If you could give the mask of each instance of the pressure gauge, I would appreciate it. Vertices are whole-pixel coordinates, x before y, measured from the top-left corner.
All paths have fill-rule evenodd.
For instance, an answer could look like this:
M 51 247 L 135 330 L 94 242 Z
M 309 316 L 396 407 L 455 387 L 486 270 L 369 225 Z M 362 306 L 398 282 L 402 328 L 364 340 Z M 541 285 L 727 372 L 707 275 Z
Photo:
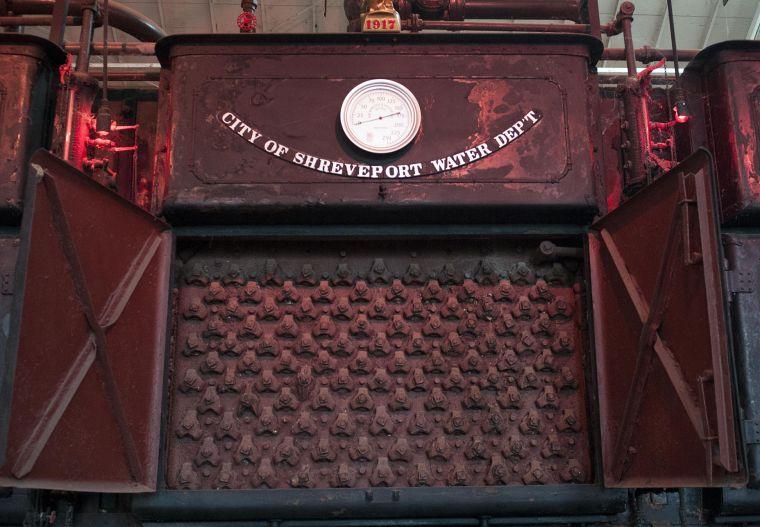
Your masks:
M 417 136 L 421 123 L 421 112 L 419 104 L 412 92 L 404 86 L 394 81 L 383 79 L 374 79 L 359 84 L 348 93 L 342 104 L 340 118 L 344 133 L 353 144 L 364 151 L 376 154 L 387 154 L 395 152 L 406 146 Z

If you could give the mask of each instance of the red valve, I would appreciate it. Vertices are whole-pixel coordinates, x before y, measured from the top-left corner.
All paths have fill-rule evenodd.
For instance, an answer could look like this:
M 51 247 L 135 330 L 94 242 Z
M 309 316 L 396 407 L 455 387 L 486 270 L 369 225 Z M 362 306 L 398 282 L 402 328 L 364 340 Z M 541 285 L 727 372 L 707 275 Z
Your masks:
M 67 83 L 72 67 L 72 55 L 67 53 L 66 63 L 60 66 L 59 67 L 59 77 L 61 86 Z
M 244 11 L 237 17 L 237 24 L 241 32 L 246 33 L 250 33 L 255 32 L 257 20 L 255 15 L 252 12 Z

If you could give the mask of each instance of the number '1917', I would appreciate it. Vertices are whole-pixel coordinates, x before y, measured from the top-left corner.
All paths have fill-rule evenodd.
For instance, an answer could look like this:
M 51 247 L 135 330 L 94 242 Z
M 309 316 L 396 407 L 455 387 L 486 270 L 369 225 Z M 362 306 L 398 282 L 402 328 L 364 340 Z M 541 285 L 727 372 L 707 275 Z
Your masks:
M 390 19 L 385 19 L 381 20 L 375 19 L 366 19 L 365 29 L 370 30 L 387 30 L 391 31 L 395 30 L 396 20 Z

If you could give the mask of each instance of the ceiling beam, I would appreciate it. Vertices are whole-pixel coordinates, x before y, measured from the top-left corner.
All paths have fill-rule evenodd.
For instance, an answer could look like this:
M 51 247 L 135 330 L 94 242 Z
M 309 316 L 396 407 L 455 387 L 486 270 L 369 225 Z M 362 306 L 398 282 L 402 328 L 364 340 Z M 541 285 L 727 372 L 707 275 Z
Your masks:
M 615 7 L 612 12 L 612 20 L 616 16 L 624 0 L 617 0 Z M 610 39 L 610 36 L 606 34 L 602 36 L 602 40 L 605 48 L 608 44 Z M 602 22 L 605 23 L 607 22 Z
M 312 29 L 311 27 L 312 32 L 317 33 L 321 32 L 320 29 L 320 18 L 318 14 L 320 10 L 321 4 L 320 0 L 312 0 Z
M 214 0 L 208 0 L 209 12 L 210 17 L 211 31 L 212 33 L 216 33 L 217 29 L 217 25 L 216 20 L 214 6 Z
M 613 21 L 619 10 L 621 5 L 625 0 L 617 0 L 614 10 L 613 10 L 611 18 Z M 602 40 L 604 48 L 608 47 L 609 43 L 611 37 L 605 33 L 602 37 Z M 600 66 L 603 67 L 607 66 L 608 61 L 604 60 Z M 606 23 L 605 21 L 601 23 Z
M 660 42 L 664 36 L 665 30 L 668 26 L 668 14 L 667 3 L 663 2 L 663 12 L 658 28 L 655 40 L 652 46 L 656 49 L 660 49 Z
M 303 22 L 304 16 L 307 13 L 313 13 L 313 3 L 296 12 L 293 16 L 287 18 L 279 23 L 274 25 L 270 28 L 268 32 L 276 33 L 277 32 L 283 32 L 282 30 L 291 28 L 300 22 Z
M 156 0 L 159 14 L 159 22 L 162 29 L 166 32 L 168 32 L 166 27 L 163 0 Z
M 750 26 L 747 36 L 747 40 L 757 40 L 759 36 L 760 30 L 760 1 L 755 10 Z
M 700 49 L 706 47 L 709 40 L 710 35 L 713 29 L 717 16 L 719 10 L 722 4 L 722 0 L 713 0 L 713 6 L 706 24 L 703 34 L 701 42 Z

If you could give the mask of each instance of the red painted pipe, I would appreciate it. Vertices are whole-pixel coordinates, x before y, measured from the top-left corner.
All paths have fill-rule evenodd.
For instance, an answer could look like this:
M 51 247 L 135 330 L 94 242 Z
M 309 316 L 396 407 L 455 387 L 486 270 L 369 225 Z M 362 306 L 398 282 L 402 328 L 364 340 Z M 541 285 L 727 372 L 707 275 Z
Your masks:
M 668 61 L 672 61 L 674 56 L 673 51 L 669 49 L 655 49 L 647 46 L 635 49 L 635 57 L 638 61 L 646 64 L 657 61 L 664 57 Z M 608 48 L 603 51 L 602 60 L 626 60 L 625 48 Z M 700 50 L 692 49 L 680 49 L 678 53 L 679 60 L 689 61 L 694 59 L 694 58 Z
M 500 19 L 571 20 L 577 22 L 581 21 L 581 0 L 464 0 L 464 14 L 467 19 L 475 18 Z
M 549 33 L 589 33 L 591 26 L 584 24 L 527 24 L 492 22 L 480 22 L 437 20 L 423 20 L 414 16 L 411 20 L 402 20 L 402 29 L 414 32 L 425 30 L 468 31 L 524 32 Z
M 27 16 L 0 16 L 0 26 L 50 26 L 53 21 L 53 17 L 46 15 L 29 15 Z M 79 25 L 83 22 L 81 17 L 66 17 L 66 26 L 74 26 Z
M 408 18 L 414 13 L 426 20 L 502 19 L 535 20 L 566 20 L 576 22 L 584 22 L 584 11 L 583 6 L 586 0 L 397 0 L 393 0 L 402 18 Z M 349 22 L 349 31 L 361 30 L 355 21 L 360 18 L 362 0 L 344 0 L 344 10 Z
M 132 55 L 155 56 L 155 42 L 109 42 L 108 47 L 108 51 L 109 55 Z M 64 43 L 64 49 L 70 53 L 77 54 L 81 48 L 80 43 Z M 101 55 L 104 49 L 102 43 L 93 43 L 90 47 L 90 53 L 94 55 Z
M 133 9 L 115 0 L 109 0 L 109 19 L 112 26 L 125 32 L 142 41 L 156 41 L 167 35 L 157 23 Z M 52 13 L 56 0 L 6 0 L 5 4 L 6 10 L 17 15 L 48 15 Z M 78 16 L 82 15 L 82 2 L 78 0 L 72 0 L 69 11 L 69 15 Z M 103 0 L 98 0 L 99 5 L 102 9 Z

